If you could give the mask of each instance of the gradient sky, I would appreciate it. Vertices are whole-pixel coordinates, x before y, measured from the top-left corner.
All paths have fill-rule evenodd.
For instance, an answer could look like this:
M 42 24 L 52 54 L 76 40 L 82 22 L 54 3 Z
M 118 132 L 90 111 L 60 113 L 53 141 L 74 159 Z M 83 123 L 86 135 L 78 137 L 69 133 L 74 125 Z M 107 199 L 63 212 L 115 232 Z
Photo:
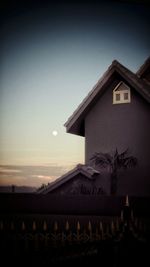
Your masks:
M 1 79 L 0 94 L 0 124 L 1 128 L 0 135 L 0 185 L 8 184 L 29 185 L 38 186 L 42 183 L 46 183 L 58 177 L 77 164 L 84 162 L 84 138 L 66 133 L 64 124 L 83 99 L 89 92 L 114 59 L 116 59 L 135 73 L 150 54 L 150 5 L 123 1 L 106 1 L 102 4 L 76 2 L 69 5 L 68 1 L 55 4 L 48 4 L 48 1 L 31 1 L 30 4 L 22 4 L 7 5 L 1 8 L 1 19 L 2 23 L 1 36 L 1 58 L 0 75 Z M 57 136 L 52 135 L 53 130 L 58 132 Z

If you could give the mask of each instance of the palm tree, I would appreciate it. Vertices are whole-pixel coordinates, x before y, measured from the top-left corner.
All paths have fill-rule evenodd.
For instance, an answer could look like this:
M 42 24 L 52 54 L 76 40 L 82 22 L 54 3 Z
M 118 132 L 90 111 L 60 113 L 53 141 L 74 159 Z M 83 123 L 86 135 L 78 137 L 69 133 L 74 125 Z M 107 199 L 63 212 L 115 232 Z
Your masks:
M 91 162 L 94 163 L 95 167 L 97 166 L 99 168 L 107 168 L 109 171 L 111 175 L 111 186 L 110 191 L 112 195 L 115 195 L 117 191 L 118 172 L 119 169 L 125 169 L 129 168 L 134 167 L 137 165 L 137 159 L 134 157 L 129 155 L 129 151 L 128 149 L 119 154 L 117 149 L 112 153 L 104 153 L 98 152 L 94 153 L 94 154 L 91 159 Z

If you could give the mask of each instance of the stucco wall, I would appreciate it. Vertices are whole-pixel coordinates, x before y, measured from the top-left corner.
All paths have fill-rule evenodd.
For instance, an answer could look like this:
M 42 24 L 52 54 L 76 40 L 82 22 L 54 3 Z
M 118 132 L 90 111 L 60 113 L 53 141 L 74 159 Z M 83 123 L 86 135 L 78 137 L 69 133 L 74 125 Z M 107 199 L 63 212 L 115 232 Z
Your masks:
M 128 148 L 133 156 L 137 157 L 138 161 L 138 166 L 134 170 L 126 171 L 126 173 L 121 173 L 120 177 L 120 181 L 118 184 L 118 194 L 146 195 L 150 195 L 150 107 L 148 103 L 131 87 L 131 103 L 112 105 L 112 91 L 114 88 L 114 84 L 108 88 L 99 99 L 86 116 L 85 121 L 85 157 L 86 163 L 89 163 L 92 155 L 96 152 L 109 152 L 114 150 L 118 148 L 119 153 Z

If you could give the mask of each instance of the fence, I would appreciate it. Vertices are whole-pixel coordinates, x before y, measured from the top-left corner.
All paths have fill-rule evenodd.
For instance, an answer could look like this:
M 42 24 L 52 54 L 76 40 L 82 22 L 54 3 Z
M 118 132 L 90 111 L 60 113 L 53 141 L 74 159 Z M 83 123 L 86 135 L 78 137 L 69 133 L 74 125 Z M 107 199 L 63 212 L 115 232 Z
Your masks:
M 23 221 L 23 220 L 19 222 L 3 220 L 0 221 L 0 227 L 1 241 L 4 236 L 3 242 L 4 242 L 6 247 L 8 242 L 12 244 L 19 244 L 19 248 L 26 250 L 31 248 L 37 250 L 37 249 L 46 248 L 50 246 L 55 247 L 67 245 L 71 245 L 77 243 L 82 243 L 102 241 L 110 239 L 120 241 L 127 235 L 129 235 L 137 239 L 142 241 L 146 240 L 147 234 L 147 223 L 144 219 L 134 218 L 132 210 L 130 213 L 128 218 L 127 215 L 128 211 L 127 209 L 121 211 L 120 217 L 110 218 L 105 219 L 96 217 L 97 221 L 95 222 L 89 221 L 83 224 L 79 221 L 72 223 L 67 220 L 62 226 L 60 222 L 56 221 L 50 227 L 47 221 L 40 222 L 35 220 L 28 222 Z M 20 248 L 20 243 L 23 245 Z
M 0 235 L 1 253 L 4 254 L 8 253 L 12 257 L 11 262 L 16 261 L 16 257 L 23 254 L 23 258 L 29 259 L 32 255 L 34 263 L 38 264 L 41 260 L 42 256 L 42 264 L 39 266 L 44 266 L 43 259 L 44 258 L 46 264 L 58 263 L 64 261 L 79 259 L 88 257 L 96 259 L 96 257 L 101 258 L 102 262 L 108 261 L 113 258 L 114 266 L 118 266 L 117 262 L 121 261 L 122 251 L 126 251 L 127 247 L 131 246 L 132 256 L 134 251 L 138 254 L 137 252 L 140 246 L 140 251 L 139 255 L 143 255 L 143 251 L 148 248 L 150 238 L 149 237 L 149 218 L 137 217 L 129 205 L 128 198 L 126 198 L 125 206 L 123 206 L 119 216 L 85 216 L 81 217 L 76 215 L 74 216 L 64 216 L 44 215 L 46 216 L 31 214 L 28 216 L 23 215 L 25 214 L 15 215 L 5 214 L 1 215 L 0 224 Z M 110 259 L 107 259 L 107 254 L 111 255 Z M 122 263 L 120 266 L 125 266 Z

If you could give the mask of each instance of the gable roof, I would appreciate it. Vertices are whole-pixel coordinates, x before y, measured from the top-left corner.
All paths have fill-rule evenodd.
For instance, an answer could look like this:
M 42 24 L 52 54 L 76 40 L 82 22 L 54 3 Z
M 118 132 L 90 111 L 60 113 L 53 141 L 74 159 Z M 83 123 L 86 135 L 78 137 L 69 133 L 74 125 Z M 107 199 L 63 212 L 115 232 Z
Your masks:
M 136 75 L 138 75 L 141 79 L 142 77 L 145 73 L 150 67 L 150 56 L 139 69 L 136 73 Z
M 144 81 L 150 85 L 150 57 L 149 57 L 140 68 L 137 72 L 136 75 L 138 75 L 138 77 L 139 77 L 144 80 Z
M 116 60 L 115 59 L 101 78 L 89 93 L 70 117 L 64 125 L 66 127 L 66 131 L 74 134 L 84 136 L 84 119 L 87 113 L 91 107 L 102 93 L 103 91 L 108 89 L 108 84 L 114 79 L 114 75 L 117 73 L 118 74 L 131 86 L 149 103 L 150 103 L 150 87 L 148 83 L 143 80 L 137 75 L 125 67 Z
M 51 183 L 47 186 L 37 191 L 37 193 L 42 194 L 46 194 L 56 189 L 63 184 L 72 179 L 76 176 L 76 175 L 81 174 L 86 178 L 92 180 L 95 178 L 95 175 L 99 175 L 100 174 L 97 170 L 90 166 L 81 164 L 78 164 L 75 168 L 65 174 L 57 179 L 53 182 Z

